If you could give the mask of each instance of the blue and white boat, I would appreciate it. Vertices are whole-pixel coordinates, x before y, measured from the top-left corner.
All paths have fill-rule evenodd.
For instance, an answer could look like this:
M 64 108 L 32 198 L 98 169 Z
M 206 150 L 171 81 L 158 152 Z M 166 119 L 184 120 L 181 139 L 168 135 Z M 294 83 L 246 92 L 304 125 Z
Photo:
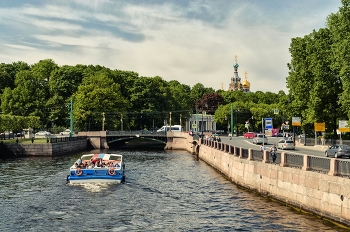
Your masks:
M 70 183 L 120 183 L 125 182 L 125 177 L 124 173 L 125 165 L 123 161 L 123 156 L 118 154 L 87 154 L 82 156 L 78 159 L 70 169 L 70 175 L 67 176 L 67 181 Z

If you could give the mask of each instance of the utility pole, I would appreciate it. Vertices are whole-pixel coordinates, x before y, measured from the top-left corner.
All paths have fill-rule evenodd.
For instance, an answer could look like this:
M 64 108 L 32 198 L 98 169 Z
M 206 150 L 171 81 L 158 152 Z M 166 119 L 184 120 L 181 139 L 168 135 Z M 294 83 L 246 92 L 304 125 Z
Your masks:
M 234 131 L 234 126 L 233 122 L 234 112 L 234 106 L 232 102 L 231 105 L 231 133 L 233 137 Z
M 102 116 L 103 116 L 102 119 L 102 131 L 104 131 L 104 126 L 105 118 L 105 114 L 103 111 Z
M 170 116 L 170 120 L 169 131 L 171 131 L 171 127 L 172 121 L 171 123 L 172 117 L 171 119 L 172 112 L 169 112 Z
M 70 105 L 70 135 L 68 136 L 72 137 L 73 127 L 73 100 L 71 100 Z
M 196 106 L 196 134 L 198 134 L 198 109 Z
M 121 114 L 121 131 L 123 131 L 123 114 Z

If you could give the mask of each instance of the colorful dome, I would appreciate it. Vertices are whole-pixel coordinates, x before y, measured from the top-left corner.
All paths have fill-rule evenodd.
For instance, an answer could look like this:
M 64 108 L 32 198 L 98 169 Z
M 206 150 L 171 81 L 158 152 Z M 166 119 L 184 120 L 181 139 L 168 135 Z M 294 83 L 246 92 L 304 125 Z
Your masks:
M 245 79 L 242 84 L 243 88 L 248 88 L 249 90 L 250 86 L 250 82 L 246 80 L 248 79 Z

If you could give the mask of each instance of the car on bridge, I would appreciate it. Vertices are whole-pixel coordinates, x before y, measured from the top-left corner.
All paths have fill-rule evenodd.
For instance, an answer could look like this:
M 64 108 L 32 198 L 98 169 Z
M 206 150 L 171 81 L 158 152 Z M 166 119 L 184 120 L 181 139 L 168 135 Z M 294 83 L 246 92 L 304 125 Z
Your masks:
M 36 133 L 35 132 L 35 136 L 47 136 L 51 135 L 51 133 L 47 131 L 40 131 Z
M 268 140 L 266 136 L 264 135 L 266 134 L 255 134 L 255 137 L 253 139 L 253 144 L 267 144 L 268 142 Z
M 335 144 L 331 146 L 325 151 L 325 155 L 326 157 L 333 156 L 335 158 L 340 158 L 344 156 L 346 156 L 350 158 L 350 146 L 346 145 L 339 144 Z
M 295 150 L 295 148 L 294 141 L 292 140 L 283 139 L 279 140 L 277 147 L 277 149 L 282 149 L 280 150 L 289 149 Z
M 70 129 L 66 129 L 65 131 L 61 132 L 60 131 L 60 135 L 70 135 L 70 132 L 73 136 L 74 132 L 72 132 L 72 134 Z
M 246 138 L 250 138 L 251 139 L 255 137 L 255 133 L 253 132 L 247 132 L 243 135 L 245 139 Z

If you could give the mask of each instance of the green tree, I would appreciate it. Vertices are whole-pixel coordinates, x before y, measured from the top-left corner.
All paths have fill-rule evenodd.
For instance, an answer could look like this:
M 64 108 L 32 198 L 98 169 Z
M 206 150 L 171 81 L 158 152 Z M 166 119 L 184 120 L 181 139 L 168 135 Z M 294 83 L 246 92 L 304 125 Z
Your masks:
M 303 124 L 305 128 L 312 128 L 313 122 L 326 122 L 328 128 L 332 130 L 336 135 L 336 122 L 338 117 L 342 115 L 338 102 L 338 96 L 342 90 L 340 82 L 336 72 L 331 69 L 332 55 L 331 49 L 332 43 L 331 35 L 328 29 L 320 29 L 318 32 L 314 31 L 310 34 L 301 38 L 293 39 L 291 45 L 290 49 L 292 57 L 292 61 L 288 66 L 290 71 L 287 80 L 287 84 L 290 90 L 289 91 L 291 103 L 291 109 L 293 116 L 301 116 Z
M 338 80 L 337 87 L 341 84 L 342 88 L 340 95 L 340 104 L 343 110 L 347 114 L 347 118 L 350 119 L 350 80 L 349 76 L 350 70 L 350 23 L 349 19 L 350 17 L 350 0 L 342 0 L 342 5 L 337 13 L 329 14 L 327 21 L 327 26 L 330 30 L 332 42 L 331 51 L 333 60 L 331 66 L 333 70 L 337 73 L 339 78 Z
M 78 88 L 77 92 L 73 95 L 74 103 L 73 112 L 75 125 L 78 130 L 101 130 L 103 117 L 102 113 L 119 112 L 124 112 L 127 104 L 120 91 L 120 86 L 113 81 L 105 71 L 101 71 L 92 76 L 83 79 L 82 84 Z M 120 121 L 113 117 L 106 118 L 105 125 L 105 129 L 112 130 L 119 128 Z

